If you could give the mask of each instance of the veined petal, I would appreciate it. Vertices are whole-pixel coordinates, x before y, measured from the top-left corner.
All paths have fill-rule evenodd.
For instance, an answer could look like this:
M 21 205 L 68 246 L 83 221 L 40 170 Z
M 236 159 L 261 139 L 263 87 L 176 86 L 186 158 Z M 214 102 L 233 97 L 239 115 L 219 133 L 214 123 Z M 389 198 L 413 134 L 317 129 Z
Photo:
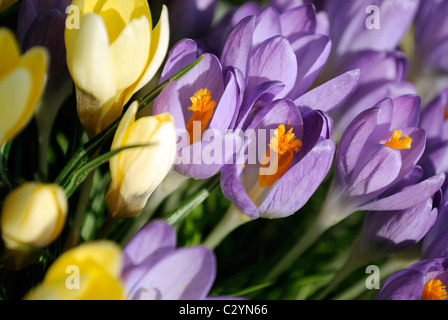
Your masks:
M 154 76 L 162 64 L 165 58 L 168 49 L 169 43 L 169 29 L 168 12 L 165 4 L 162 9 L 161 15 L 158 23 L 152 31 L 151 36 L 151 42 L 150 53 L 147 66 L 142 76 L 138 82 L 135 88 L 130 90 L 131 91 L 136 92 L 148 83 Z
M 116 92 L 115 79 L 114 64 L 109 51 L 109 40 L 106 28 L 102 18 L 98 14 L 89 13 L 80 17 L 80 29 L 66 32 L 67 60 L 67 64 L 76 85 L 80 90 L 94 96 L 100 103 L 104 103 L 115 97 Z
M 115 85 L 117 90 L 120 91 L 125 89 L 134 83 L 140 76 L 146 66 L 149 53 L 151 38 L 151 33 L 147 18 L 145 16 L 137 19 L 134 19 L 128 23 L 115 41 L 110 46 L 110 55 L 114 65 L 115 74 L 120 75 L 115 78 Z
M 397 178 L 401 170 L 402 164 L 401 156 L 399 150 L 394 149 L 378 144 L 365 146 L 361 153 L 362 157 L 357 162 L 350 179 L 349 186 L 349 194 L 352 196 L 361 196 L 370 194 L 376 192 L 389 185 Z
M 260 44 L 251 56 L 248 77 L 247 91 L 249 92 L 263 82 L 272 81 L 281 81 L 286 85 L 277 98 L 285 97 L 295 85 L 297 77 L 297 59 L 288 40 L 282 36 L 276 36 Z
M 304 205 L 314 193 L 325 177 L 329 170 L 332 164 L 335 147 L 334 141 L 330 140 L 325 140 L 316 145 L 308 154 L 284 174 L 275 185 L 261 205 L 259 209 L 261 217 L 270 218 L 280 218 L 288 216 L 294 213 Z
M 360 73 L 359 69 L 355 69 L 347 72 L 330 80 L 319 86 L 305 93 L 294 101 L 297 106 L 304 106 L 309 107 L 315 110 L 329 111 L 347 98 L 354 89 L 356 88 Z
M 376 200 L 359 207 L 360 210 L 402 210 L 417 205 L 423 199 L 430 197 L 438 190 L 439 190 L 445 180 L 445 173 L 440 173 L 417 184 L 406 187 L 399 191 L 391 195 Z

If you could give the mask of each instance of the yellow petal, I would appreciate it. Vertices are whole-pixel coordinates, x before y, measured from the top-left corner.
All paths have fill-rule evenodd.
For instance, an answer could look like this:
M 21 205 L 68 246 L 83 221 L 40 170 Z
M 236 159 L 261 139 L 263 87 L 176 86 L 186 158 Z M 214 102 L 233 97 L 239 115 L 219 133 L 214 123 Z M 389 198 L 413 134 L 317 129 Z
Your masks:
M 24 299 L 52 299 L 63 300 L 68 299 L 89 300 L 104 300 L 111 299 L 115 300 L 124 298 L 124 289 L 119 277 L 120 277 L 122 265 L 121 255 L 121 251 L 118 245 L 110 241 L 96 241 L 85 243 L 62 254 L 50 267 L 42 283 L 28 293 Z M 79 277 L 79 289 L 69 288 L 66 282 L 73 269 L 77 269 Z
M 117 91 L 121 91 L 132 85 L 138 79 L 145 69 L 150 48 L 150 36 L 151 38 L 150 27 L 146 17 L 140 17 L 142 18 L 135 19 L 128 23 L 117 39 L 110 45 L 111 56 L 113 60 L 115 69 L 115 74 L 120 75 L 115 78 Z
M 112 150 L 120 148 L 124 145 L 123 141 L 126 141 L 129 134 L 128 128 L 132 126 L 135 121 L 135 117 L 138 109 L 138 102 L 134 101 L 129 107 L 121 120 L 114 137 L 111 148 Z M 110 170 L 112 179 L 111 183 L 113 188 L 117 188 L 121 184 L 122 176 L 119 176 L 119 169 L 118 165 L 121 153 L 118 154 L 110 159 Z
M 140 118 L 136 122 L 133 127 L 132 135 L 127 143 L 132 144 L 144 141 L 138 139 L 144 139 L 152 145 L 150 146 L 133 150 L 130 150 L 134 153 L 123 156 L 122 169 L 125 173 L 122 183 L 121 188 L 123 194 L 138 195 L 146 194 L 148 197 L 152 193 L 166 176 L 174 160 L 176 149 L 176 133 L 173 120 L 169 114 L 162 114 L 157 116 Z
M 87 266 L 84 270 L 89 270 L 93 263 L 96 265 L 101 267 L 106 273 L 112 277 L 116 278 L 120 277 L 122 266 L 121 250 L 116 244 L 110 241 L 95 241 L 85 243 L 66 252 L 57 259 L 52 265 L 45 276 L 44 281 L 47 282 L 55 282 L 60 278 L 62 274 L 65 274 L 67 266 L 76 265 L 82 271 L 82 266 Z
M 18 44 L 14 35 L 9 29 L 5 28 L 0 28 L 0 79 L 6 74 L 8 73 L 18 65 L 19 61 L 20 54 L 20 50 Z
M 16 135 L 26 125 L 30 115 L 30 110 L 27 110 L 28 106 L 28 100 L 32 91 L 32 76 L 26 68 L 22 67 L 16 69 L 6 76 L 0 79 L 0 146 Z
M 146 69 L 136 85 L 129 88 L 126 92 L 128 99 L 137 91 L 141 89 L 144 86 L 153 78 L 163 62 L 167 53 L 169 44 L 169 27 L 168 10 L 164 4 L 162 10 L 161 15 L 158 23 L 151 33 L 151 48 L 150 55 L 148 59 Z
M 81 16 L 80 25 L 80 29 L 74 29 L 66 32 L 67 64 L 76 86 L 86 93 L 95 97 L 100 103 L 104 103 L 114 97 L 116 92 L 115 83 L 115 77 L 113 63 L 109 51 L 109 41 L 106 28 L 102 18 L 98 15 L 91 13 Z

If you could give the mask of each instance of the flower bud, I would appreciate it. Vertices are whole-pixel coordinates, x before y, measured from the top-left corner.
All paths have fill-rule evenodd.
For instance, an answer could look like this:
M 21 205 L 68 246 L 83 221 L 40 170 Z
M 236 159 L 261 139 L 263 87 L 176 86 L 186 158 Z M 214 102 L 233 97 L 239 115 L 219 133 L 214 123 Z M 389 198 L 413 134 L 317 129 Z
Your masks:
M 109 241 L 96 241 L 83 244 L 62 254 L 49 268 L 42 282 L 25 295 L 24 300 L 120 300 L 124 298 L 124 290 L 120 279 L 120 275 L 122 268 L 122 262 L 121 251 L 118 245 Z
M 67 65 L 76 87 L 78 115 L 89 136 L 94 136 L 104 129 L 122 113 L 123 107 L 129 100 L 133 94 L 149 82 L 153 77 L 162 63 L 168 49 L 169 37 L 168 12 L 164 5 L 158 24 L 153 28 L 150 9 L 146 0 L 132 0 L 126 1 L 118 0 L 102 1 L 96 0 L 88 1 L 74 0 L 71 6 L 79 8 L 79 12 L 67 16 L 67 26 L 74 19 L 79 18 L 79 27 L 67 27 L 65 31 L 65 41 L 67 53 Z
M 131 148 L 123 151 L 110 159 L 111 184 L 106 195 L 106 205 L 113 219 L 131 217 L 140 212 L 155 189 L 164 179 L 173 165 L 176 151 L 176 132 L 173 119 L 169 113 L 164 113 L 153 116 L 148 116 L 135 120 L 138 103 L 134 102 L 125 114 L 118 127 L 112 145 L 112 150 L 127 146 L 148 144 L 148 146 Z
M 49 59 L 47 49 L 40 47 L 34 47 L 21 56 L 19 47 L 14 35 L 11 31 L 5 28 L 0 28 L 0 146 L 17 135 L 29 122 L 38 103 L 42 95 L 45 84 L 47 68 Z
M 29 182 L 24 184 L 13 191 L 6 197 L 2 207 L 1 218 L 1 228 L 3 240 L 7 249 L 15 250 L 19 250 L 25 246 L 29 246 L 41 248 L 51 243 L 60 233 L 66 221 L 67 211 L 68 206 L 66 197 L 62 188 L 56 185 L 50 184 L 41 184 L 33 182 Z

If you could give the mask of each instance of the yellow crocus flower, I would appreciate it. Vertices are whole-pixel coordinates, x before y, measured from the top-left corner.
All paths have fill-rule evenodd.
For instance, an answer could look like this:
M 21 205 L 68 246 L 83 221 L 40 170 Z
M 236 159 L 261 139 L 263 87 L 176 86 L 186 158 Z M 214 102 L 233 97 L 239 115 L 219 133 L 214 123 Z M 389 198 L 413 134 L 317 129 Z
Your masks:
M 121 300 L 125 298 L 124 288 L 120 278 L 122 267 L 122 259 L 120 246 L 110 241 L 92 241 L 80 245 L 64 253 L 55 260 L 48 270 L 42 282 L 25 295 L 24 300 Z
M 18 43 L 13 33 L 8 29 L 4 28 L 0 28 L 0 147 L 8 141 L 16 136 L 29 122 L 37 105 L 41 98 L 45 85 L 49 59 L 49 55 L 46 49 L 42 47 L 35 47 L 27 51 L 25 54 L 21 55 Z
M 53 242 L 60 233 L 65 224 L 68 208 L 68 203 L 64 191 L 60 186 L 53 184 L 45 184 L 33 182 L 28 182 L 13 190 L 5 199 L 3 203 L 0 222 L 2 237 L 6 248 L 19 250 L 24 246 L 31 246 L 37 248 L 42 248 Z
M 168 49 L 169 39 L 168 9 L 164 5 L 159 21 L 153 30 L 150 9 L 147 0 L 110 0 L 106 1 L 94 0 L 74 0 L 71 5 L 79 8 L 79 28 L 66 28 L 65 38 L 67 53 L 67 64 L 75 84 L 76 90 L 79 117 L 89 136 L 94 136 L 104 129 L 122 113 L 123 106 L 127 103 L 133 94 L 149 82 L 156 73 L 163 61 Z M 69 15 L 67 19 L 74 19 Z
M 126 112 L 115 134 L 111 149 L 116 149 L 127 146 L 136 145 L 148 145 L 148 147 L 138 147 L 122 151 L 110 159 L 111 184 L 106 195 L 106 205 L 113 219 L 129 218 L 137 214 L 142 210 L 151 194 L 165 178 L 170 170 L 175 160 L 177 136 L 173 118 L 169 113 L 164 113 L 154 116 L 147 116 L 135 120 L 138 104 L 134 101 Z

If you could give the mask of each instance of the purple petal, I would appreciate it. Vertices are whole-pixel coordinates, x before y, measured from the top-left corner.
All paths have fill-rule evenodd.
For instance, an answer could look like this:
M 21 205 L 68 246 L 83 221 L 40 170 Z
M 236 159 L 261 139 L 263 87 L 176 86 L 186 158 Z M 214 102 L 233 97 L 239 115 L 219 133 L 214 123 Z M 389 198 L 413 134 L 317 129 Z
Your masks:
M 377 123 L 380 112 L 380 108 L 370 108 L 357 116 L 347 128 L 341 138 L 336 154 L 336 167 L 337 175 L 343 182 L 348 176 L 355 167 L 361 152 L 366 142 Z
M 289 9 L 299 6 L 303 5 L 303 0 L 270 0 L 269 2 L 269 6 L 275 7 L 281 13 Z
M 315 110 L 329 111 L 340 104 L 356 88 L 358 80 L 360 74 L 359 69 L 355 70 L 349 71 L 337 77 L 332 79 L 317 87 L 305 93 L 294 101 L 297 106 L 304 106 L 309 107 Z
M 406 270 L 401 270 L 395 273 L 390 277 L 386 281 L 381 288 L 377 295 L 375 299 L 378 300 L 420 300 L 423 292 L 424 284 L 424 278 L 423 274 L 417 271 L 405 269 Z
M 134 289 L 129 294 L 129 298 L 133 300 L 200 300 L 205 299 L 212 286 L 216 273 L 216 262 L 213 252 L 207 248 L 200 246 L 195 246 L 174 250 L 171 252 L 149 270 Z
M 381 211 L 394 210 L 402 210 L 416 205 L 424 199 L 431 197 L 442 185 L 445 180 L 445 173 L 440 173 L 417 184 L 403 188 L 402 190 L 391 195 L 376 200 L 359 207 L 360 210 L 377 210 Z
M 249 58 L 251 54 L 252 48 L 253 35 L 255 27 L 255 19 L 254 15 L 249 17 L 245 18 L 233 28 L 226 41 L 221 57 L 222 66 L 232 66 L 238 68 L 242 73 L 245 78 L 248 73 L 248 68 Z
M 181 105 L 178 95 L 178 91 L 177 82 L 172 82 L 167 85 L 157 97 L 154 102 L 153 106 L 152 115 L 155 115 L 167 112 L 170 113 L 173 118 L 175 125 L 176 129 L 185 131 L 186 123 L 186 119 L 184 113 L 185 107 Z
M 392 254 L 403 250 L 413 245 L 421 240 L 427 233 L 434 223 L 437 217 L 437 209 L 432 210 L 432 199 L 430 198 L 418 205 L 405 210 L 395 211 L 381 211 L 367 212 L 364 219 L 362 234 L 363 250 L 378 250 L 386 254 Z
M 390 185 L 398 176 L 401 170 L 402 163 L 401 156 L 399 151 L 379 144 L 365 146 L 359 158 L 351 176 L 348 186 L 348 191 L 351 196 L 359 196 L 368 195 L 378 191 Z
M 261 12 L 256 18 L 254 33 L 253 38 L 253 42 L 252 44 L 254 48 L 263 42 L 275 36 L 282 35 L 282 31 L 280 21 L 280 17 L 277 11 L 273 7 L 268 7 Z
M 311 34 L 315 32 L 317 23 L 316 18 L 316 14 L 314 6 L 310 4 L 305 5 L 292 8 L 284 12 L 280 16 L 281 30 L 281 34 L 284 36 L 292 43 L 300 37 L 306 34 Z
M 327 61 L 331 48 L 331 43 L 330 38 L 324 35 L 319 35 L 315 35 L 303 36 L 291 44 L 293 50 L 297 60 L 297 68 L 298 66 L 296 82 L 297 83 L 288 95 L 292 99 L 296 99 L 308 89 L 317 77 Z
M 175 74 L 175 73 L 194 61 L 197 57 L 197 46 L 196 42 L 190 39 L 184 39 L 186 40 L 179 41 L 170 51 L 166 62 L 162 71 L 161 77 L 159 83 L 161 83 L 165 81 Z
M 154 221 L 142 228 L 128 243 L 123 250 L 124 262 L 124 268 L 127 268 L 128 266 L 137 265 L 141 263 L 150 256 L 156 253 L 158 250 L 167 248 L 172 249 L 176 247 L 176 235 L 172 227 L 163 221 Z
M 318 144 L 300 161 L 286 172 L 275 185 L 260 207 L 260 216 L 267 218 L 280 218 L 288 216 L 300 209 L 309 199 L 314 193 L 325 177 L 329 170 L 332 164 L 335 147 L 334 141 L 330 140 L 325 140 Z
M 222 191 L 225 197 L 235 204 L 240 211 L 252 218 L 255 219 L 259 218 L 258 208 L 249 197 L 240 178 L 241 171 L 243 170 L 242 165 L 244 162 L 241 162 L 242 164 L 237 164 L 227 165 L 222 168 L 221 175 L 220 183 Z
M 297 62 L 296 57 L 287 39 L 282 36 L 276 36 L 264 42 L 258 46 L 251 56 L 248 77 L 247 91 L 249 92 L 264 82 L 271 81 L 279 81 L 283 83 L 285 87 L 278 98 L 286 95 L 294 86 L 297 78 Z

